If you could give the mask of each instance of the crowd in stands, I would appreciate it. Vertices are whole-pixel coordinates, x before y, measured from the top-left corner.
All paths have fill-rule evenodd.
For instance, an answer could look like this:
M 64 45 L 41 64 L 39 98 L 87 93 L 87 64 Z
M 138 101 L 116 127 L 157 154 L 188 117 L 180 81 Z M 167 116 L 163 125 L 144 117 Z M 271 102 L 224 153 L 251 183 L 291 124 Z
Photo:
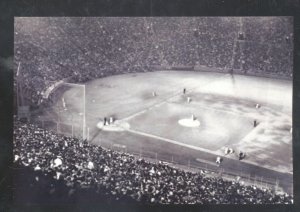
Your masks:
M 261 17 L 254 20 L 253 18 L 249 17 L 243 17 L 243 26 L 244 36 L 246 40 L 254 42 L 263 43 L 267 43 L 271 45 L 278 45 L 283 44 L 281 45 L 291 46 L 293 42 L 286 42 L 288 41 L 292 41 L 293 31 L 292 18 L 284 17 L 286 18 L 270 17 Z
M 63 203 L 81 201 L 109 203 L 114 202 L 162 204 L 244 204 L 293 203 L 293 197 L 287 194 L 276 194 L 270 189 L 262 189 L 255 186 L 247 186 L 235 181 L 231 181 L 216 177 L 208 176 L 206 172 L 194 173 L 171 167 L 161 162 L 153 163 L 126 153 L 106 149 L 76 138 L 63 136 L 40 128 L 32 124 L 19 121 L 15 119 L 14 128 L 14 165 L 15 175 L 13 180 L 15 189 L 14 197 L 16 202 L 34 203 L 39 202 L 59 202 Z
M 292 76 L 293 60 L 293 33 L 292 24 L 288 24 L 286 21 L 291 22 L 291 18 L 260 17 L 253 22 L 253 18 L 247 17 L 243 17 L 242 28 L 243 39 L 239 41 L 239 52 L 237 55 L 237 63 L 242 62 L 239 67 L 246 72 L 264 73 L 273 74 L 280 76 Z
M 41 102 L 42 94 L 52 82 L 66 79 L 70 82 L 83 82 L 96 78 L 131 72 L 145 72 L 154 70 L 154 67 L 170 68 L 178 66 L 203 66 L 215 68 L 225 71 L 232 68 L 249 73 L 263 74 L 267 73 L 284 77 L 291 77 L 292 71 L 292 55 L 293 49 L 292 26 L 290 18 L 284 17 L 234 18 L 226 17 L 171 17 L 157 18 L 153 17 L 143 18 L 66 18 L 16 18 L 15 23 L 15 68 L 20 64 L 18 80 L 27 91 L 27 97 L 31 104 L 35 105 Z M 242 38 L 239 38 L 238 34 L 242 34 Z
M 44 94 L 50 86 L 61 80 L 78 83 L 117 74 L 154 71 L 156 67 L 166 68 L 206 66 L 226 72 L 231 68 L 247 73 L 261 74 L 268 73 L 281 77 L 291 77 L 293 64 L 292 63 L 292 26 L 288 17 L 240 18 L 213 17 L 207 18 L 186 17 L 142 18 L 124 18 L 15 18 L 15 76 L 14 89 L 19 85 L 28 103 L 35 106 L 48 101 L 43 99 Z M 76 138 L 63 136 L 28 123 L 15 120 L 14 129 L 14 159 L 16 192 L 15 199 L 22 201 L 85 201 L 124 202 L 184 204 L 252 203 L 256 204 L 273 203 L 293 203 L 292 196 L 285 194 L 276 194 L 268 189 L 262 189 L 255 186 L 247 186 L 235 181 L 229 181 L 219 178 L 209 177 L 205 172 L 193 173 L 174 168 L 162 163 L 152 163 L 125 153 L 102 148 Z M 239 34 L 244 35 L 240 39 Z

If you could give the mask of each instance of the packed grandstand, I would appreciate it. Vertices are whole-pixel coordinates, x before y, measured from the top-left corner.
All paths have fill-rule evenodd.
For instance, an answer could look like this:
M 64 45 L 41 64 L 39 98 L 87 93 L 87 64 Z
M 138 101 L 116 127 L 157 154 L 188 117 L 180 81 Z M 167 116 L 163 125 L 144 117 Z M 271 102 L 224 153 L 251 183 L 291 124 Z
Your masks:
M 196 70 L 211 70 L 228 72 L 232 68 L 238 73 L 261 75 L 269 74 L 274 77 L 292 78 L 292 66 L 293 38 L 291 32 L 290 18 L 266 17 L 255 19 L 249 17 L 237 18 L 216 17 L 212 18 L 171 18 L 54 18 L 19 18 L 15 20 L 15 68 L 21 62 L 21 68 L 19 72 L 15 71 L 15 78 L 18 77 L 27 95 L 25 95 L 32 106 L 40 103 L 47 88 L 59 80 L 78 83 L 101 77 L 132 72 L 145 72 L 157 69 L 188 68 Z
M 176 18 L 172 17 L 158 18 L 15 18 L 15 70 L 15 92 L 22 87 L 22 105 L 30 105 L 32 110 L 49 103 L 49 97 L 45 98 L 47 89 L 60 81 L 76 83 L 86 82 L 92 79 L 127 73 L 178 69 L 182 70 L 230 72 L 234 73 L 292 79 L 292 69 L 293 37 L 289 17 L 235 18 L 220 17 L 208 18 Z M 272 189 L 258 187 L 254 185 L 245 185 L 236 181 L 231 181 L 210 175 L 203 171 L 196 173 L 175 168 L 160 162 L 151 162 L 126 153 L 112 150 L 91 144 L 79 138 L 65 136 L 39 127 L 31 123 L 20 121 L 15 117 L 14 128 L 14 169 L 16 186 L 19 190 L 15 197 L 24 201 L 41 202 L 46 201 L 63 202 L 87 201 L 156 203 L 177 204 L 198 204 L 238 203 L 242 204 L 293 203 L 293 198 L 290 194 L 277 193 Z M 33 196 L 27 194 L 28 189 L 35 191 Z
M 161 162 L 153 163 L 129 154 L 103 148 L 78 139 L 57 134 L 40 128 L 32 124 L 23 123 L 16 120 L 14 135 L 14 156 L 16 189 L 15 198 L 28 203 L 45 202 L 105 202 L 109 203 L 114 202 L 131 203 L 138 202 L 142 203 L 181 204 L 267 204 L 282 203 L 289 204 L 293 202 L 293 197 L 287 194 L 277 194 L 270 189 L 258 187 L 254 185 L 244 185 L 238 182 L 210 176 L 203 172 L 194 173 L 169 166 Z M 32 195 L 27 194 L 28 189 Z

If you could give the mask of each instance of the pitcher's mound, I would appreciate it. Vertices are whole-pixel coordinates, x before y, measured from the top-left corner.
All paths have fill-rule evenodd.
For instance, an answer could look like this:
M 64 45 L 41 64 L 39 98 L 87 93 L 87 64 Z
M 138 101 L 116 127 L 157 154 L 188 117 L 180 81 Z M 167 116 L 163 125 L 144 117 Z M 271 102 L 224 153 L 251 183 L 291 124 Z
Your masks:
M 194 120 L 190 118 L 186 119 L 184 119 L 178 120 L 178 123 L 183 126 L 188 127 L 199 127 L 200 125 L 200 121 L 196 119 L 197 120 Z
M 123 131 L 130 128 L 130 127 L 129 123 L 124 121 L 118 120 L 117 120 L 113 123 L 108 125 L 104 125 L 102 121 L 98 122 L 97 126 L 98 128 L 103 130 L 106 131 Z

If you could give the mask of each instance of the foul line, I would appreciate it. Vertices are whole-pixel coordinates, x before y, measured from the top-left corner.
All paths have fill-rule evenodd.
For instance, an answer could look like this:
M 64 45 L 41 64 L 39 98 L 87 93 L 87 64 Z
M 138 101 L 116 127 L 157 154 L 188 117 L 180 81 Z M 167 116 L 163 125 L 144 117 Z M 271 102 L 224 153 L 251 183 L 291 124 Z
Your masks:
M 153 138 L 164 141 L 170 143 L 182 146 L 196 150 L 197 150 L 209 153 L 215 155 L 216 155 L 217 151 L 213 151 L 199 147 L 198 147 L 191 145 L 176 141 L 171 139 L 165 138 L 155 135 L 143 132 L 130 129 L 126 129 L 126 131 L 136 134 L 148 137 Z
M 225 156 L 222 154 L 218 154 L 220 149 L 213 151 L 199 147 L 183 143 L 179 142 L 178 141 L 166 138 L 151 134 L 143 132 L 130 129 L 125 129 L 125 130 L 134 134 L 142 135 L 143 136 L 153 138 L 157 140 L 161 140 L 170 143 L 185 147 L 196 150 L 204 152 L 215 155 L 216 156 L 221 156 L 228 159 L 234 160 L 236 160 Z M 287 173 L 287 172 L 276 168 L 263 165 L 263 167 L 261 164 L 251 161 L 243 161 L 242 163 L 249 165 L 254 165 L 263 168 L 281 173 Z M 200 162 L 207 163 L 211 165 L 213 164 L 213 162 L 209 163 L 206 161 L 204 162 L 204 159 L 203 161 L 199 161 L 199 158 L 197 158 L 196 161 Z M 290 174 L 289 172 L 288 174 Z

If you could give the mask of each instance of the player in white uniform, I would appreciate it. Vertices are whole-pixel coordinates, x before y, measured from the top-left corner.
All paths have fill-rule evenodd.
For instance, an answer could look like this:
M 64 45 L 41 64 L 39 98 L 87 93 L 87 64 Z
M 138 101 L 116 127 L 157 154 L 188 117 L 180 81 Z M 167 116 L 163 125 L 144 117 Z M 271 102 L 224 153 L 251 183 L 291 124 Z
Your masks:
M 64 110 L 67 110 L 66 104 L 64 98 L 62 98 L 62 102 Z

